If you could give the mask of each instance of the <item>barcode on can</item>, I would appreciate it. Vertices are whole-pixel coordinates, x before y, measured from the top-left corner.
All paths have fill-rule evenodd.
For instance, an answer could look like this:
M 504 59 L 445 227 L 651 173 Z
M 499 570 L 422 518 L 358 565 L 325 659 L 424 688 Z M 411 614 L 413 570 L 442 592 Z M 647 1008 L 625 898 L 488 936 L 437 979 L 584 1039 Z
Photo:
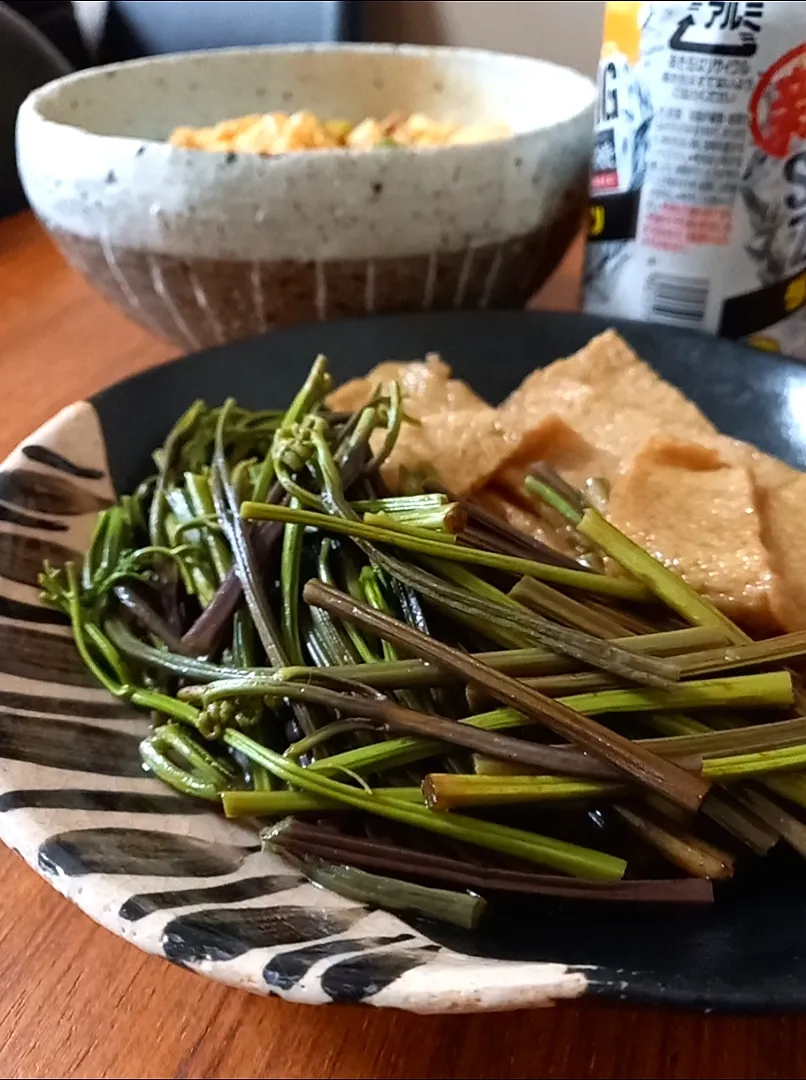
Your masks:
M 705 319 L 709 285 L 708 278 L 698 277 L 653 274 L 647 281 L 646 314 L 647 319 L 693 326 L 701 325 Z

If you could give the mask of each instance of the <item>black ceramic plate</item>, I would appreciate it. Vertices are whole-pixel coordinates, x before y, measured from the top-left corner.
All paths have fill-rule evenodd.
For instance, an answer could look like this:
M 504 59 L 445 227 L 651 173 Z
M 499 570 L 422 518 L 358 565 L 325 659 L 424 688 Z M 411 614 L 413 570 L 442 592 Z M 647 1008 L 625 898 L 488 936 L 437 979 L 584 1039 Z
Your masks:
M 146 948 L 230 982 L 304 1001 L 351 1000 L 430 1011 L 516 1007 L 589 992 L 609 997 L 718 1010 L 786 1010 L 806 1006 L 806 864 L 782 851 L 756 863 L 719 891 L 713 910 L 675 912 L 546 901 L 497 903 L 483 931 L 472 935 L 368 912 L 312 889 L 254 851 L 254 836 L 165 793 L 136 769 L 137 720 L 86 685 L 59 627 L 49 625 L 24 577 L 4 559 L 5 619 L 18 618 L 18 637 L 39 646 L 44 669 L 22 659 L 0 661 L 0 697 L 37 714 L 43 743 L 31 751 L 10 711 L 0 719 L 0 835 L 95 918 Z M 255 408 L 288 404 L 316 352 L 325 352 L 337 380 L 361 374 L 382 359 L 411 359 L 436 350 L 491 403 L 500 400 L 531 370 L 577 349 L 608 324 L 590 316 L 517 312 L 390 317 L 305 326 L 201 353 L 118 384 L 58 416 L 13 454 L 6 467 L 3 500 L 40 515 L 40 525 L 15 521 L 15 544 L 40 557 L 42 542 L 82 549 L 95 505 L 139 482 L 171 422 L 197 396 L 215 402 L 230 395 Z M 784 358 L 684 331 L 627 323 L 616 325 L 626 338 L 662 375 L 686 392 L 724 432 L 748 440 L 800 468 L 806 468 L 806 367 Z M 100 768 L 84 773 L 73 732 L 76 722 L 93 729 Z M 42 533 L 44 519 L 52 520 L 55 531 Z

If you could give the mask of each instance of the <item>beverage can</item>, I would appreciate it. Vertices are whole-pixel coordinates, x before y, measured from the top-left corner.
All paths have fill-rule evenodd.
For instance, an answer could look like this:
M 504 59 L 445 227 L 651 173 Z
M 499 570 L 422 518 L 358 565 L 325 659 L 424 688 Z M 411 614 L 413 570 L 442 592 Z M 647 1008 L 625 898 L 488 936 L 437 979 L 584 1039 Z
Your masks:
M 598 81 L 598 98 L 590 188 L 590 219 L 583 284 L 583 307 L 590 312 L 698 328 L 806 359 L 806 5 L 785 0 L 739 2 L 607 3 Z

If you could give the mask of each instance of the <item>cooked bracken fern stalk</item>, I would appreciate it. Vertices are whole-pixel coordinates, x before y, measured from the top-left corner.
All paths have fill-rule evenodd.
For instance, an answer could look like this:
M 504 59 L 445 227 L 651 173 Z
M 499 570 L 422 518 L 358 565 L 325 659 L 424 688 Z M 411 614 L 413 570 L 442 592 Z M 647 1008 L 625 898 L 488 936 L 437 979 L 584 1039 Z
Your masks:
M 387 490 L 384 477 L 411 423 L 402 386 L 382 381 L 354 412 L 330 410 L 327 362 L 319 356 L 289 408 L 254 412 L 231 400 L 217 406 L 195 401 L 154 452 L 155 473 L 100 515 L 81 565 L 44 566 L 40 580 L 44 601 L 67 616 L 79 655 L 102 687 L 150 715 L 155 726 L 140 746 L 144 767 L 170 787 L 244 822 L 261 821 L 265 849 L 292 861 L 302 875 L 354 901 L 474 928 L 502 893 L 553 897 L 558 901 L 703 904 L 742 861 L 762 858 L 781 840 L 806 857 L 806 719 L 791 708 L 802 699 L 787 665 L 806 656 L 806 633 L 755 640 L 607 521 L 608 490 L 594 478 L 579 493 L 545 465 L 531 469 L 524 494 L 562 526 L 565 554 L 500 519 L 474 494 L 457 496 L 429 480 L 403 495 Z

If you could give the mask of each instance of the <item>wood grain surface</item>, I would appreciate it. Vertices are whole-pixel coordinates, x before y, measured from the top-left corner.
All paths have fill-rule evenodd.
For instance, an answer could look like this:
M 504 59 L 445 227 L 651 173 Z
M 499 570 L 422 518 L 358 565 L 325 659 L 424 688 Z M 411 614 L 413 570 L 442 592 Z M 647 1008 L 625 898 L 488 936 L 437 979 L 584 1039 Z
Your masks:
M 756 1018 L 705 1017 L 585 1001 L 542 1011 L 495 1015 L 422 1017 L 361 1007 L 303 1007 L 228 989 L 145 954 L 92 923 L 7 850 L 0 847 L 0 1075 L 17 1078 L 260 1078 L 640 1078 L 763 1078 L 806 1077 L 806 1020 L 798 1017 Z M 68 268 L 29 215 L 0 221 L 0 451 L 4 454 L 58 408 L 128 374 L 168 359 L 172 351 L 107 306 Z M 539 307 L 573 307 L 580 259 L 577 246 L 540 297 Z

